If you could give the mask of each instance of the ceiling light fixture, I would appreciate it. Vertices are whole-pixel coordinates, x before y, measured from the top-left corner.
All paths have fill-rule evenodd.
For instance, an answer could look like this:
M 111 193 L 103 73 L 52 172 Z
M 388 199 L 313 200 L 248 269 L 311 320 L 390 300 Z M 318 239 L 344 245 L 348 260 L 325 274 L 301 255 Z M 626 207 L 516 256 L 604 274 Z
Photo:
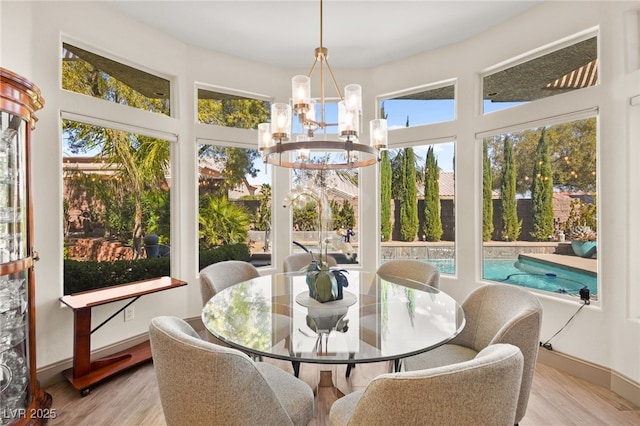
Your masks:
M 359 84 L 349 84 L 344 89 L 344 97 L 341 93 L 327 58 L 328 50 L 323 44 L 323 2 L 320 0 L 320 47 L 315 49 L 315 60 L 308 75 L 297 75 L 292 78 L 292 103 L 272 103 L 271 108 L 271 122 L 258 125 L 258 146 L 266 163 L 284 167 L 300 169 L 342 169 L 369 166 L 379 161 L 379 152 L 388 148 L 387 123 L 385 119 L 375 119 L 370 121 L 369 132 L 370 144 L 360 143 L 362 108 L 362 90 Z M 326 117 L 324 85 L 325 67 L 338 94 L 338 123 L 327 123 Z M 320 99 L 311 99 L 311 78 L 317 65 L 320 76 Z M 292 123 L 293 115 L 297 115 L 302 133 L 292 137 Z M 337 140 L 332 139 L 332 135 L 326 133 L 327 127 L 338 127 Z M 296 152 L 295 159 L 283 158 L 283 154 Z M 323 136 L 319 138 L 315 133 L 323 130 Z M 311 153 L 317 154 L 313 159 Z M 321 116 L 317 118 L 318 111 Z

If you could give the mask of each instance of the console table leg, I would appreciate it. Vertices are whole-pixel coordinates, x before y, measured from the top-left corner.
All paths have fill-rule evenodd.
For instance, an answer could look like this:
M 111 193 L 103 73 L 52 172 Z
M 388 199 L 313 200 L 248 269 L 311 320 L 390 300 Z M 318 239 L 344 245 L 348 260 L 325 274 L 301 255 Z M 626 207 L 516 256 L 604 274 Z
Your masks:
M 84 308 L 75 310 L 74 311 L 74 346 L 73 369 L 73 377 L 78 378 L 88 374 L 91 370 L 90 350 L 91 340 L 91 308 Z

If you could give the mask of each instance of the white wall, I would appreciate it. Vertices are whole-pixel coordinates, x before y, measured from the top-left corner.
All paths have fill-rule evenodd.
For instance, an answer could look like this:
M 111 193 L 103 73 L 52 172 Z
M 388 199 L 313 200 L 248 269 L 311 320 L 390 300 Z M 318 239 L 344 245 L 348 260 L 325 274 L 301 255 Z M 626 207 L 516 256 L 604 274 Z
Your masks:
M 412 128 L 390 135 L 391 145 L 457 135 L 456 160 L 456 221 L 457 277 L 441 277 L 442 288 L 460 298 L 480 284 L 481 210 L 481 143 L 474 135 L 515 124 L 532 122 L 561 114 L 595 107 L 599 108 L 600 142 L 598 153 L 599 253 L 600 302 L 587 307 L 552 342 L 554 350 L 610 368 L 615 372 L 636 382 L 640 379 L 640 306 L 638 270 L 638 242 L 631 235 L 638 235 L 638 154 L 638 121 L 640 106 L 630 106 L 630 98 L 640 93 L 640 83 L 638 18 L 640 9 L 638 2 L 550 2 L 468 41 L 381 67 L 373 71 L 375 93 L 387 93 L 455 78 L 457 82 L 457 121 L 421 128 Z M 600 50 L 599 69 L 601 84 L 597 87 L 540 100 L 517 108 L 483 116 L 480 112 L 480 74 L 493 66 L 566 38 L 599 27 Z M 579 303 L 539 292 L 544 308 L 542 340 L 550 339 L 578 309 Z
M 369 70 L 337 70 L 339 81 L 359 81 L 364 87 L 365 114 L 375 108 L 374 96 L 453 78 L 457 80 L 458 106 L 456 122 L 411 129 L 392 135 L 392 142 L 399 143 L 449 136 L 457 136 L 456 170 L 457 236 L 457 276 L 442 278 L 442 288 L 460 299 L 480 283 L 480 147 L 475 134 L 515 123 L 522 123 L 588 107 L 600 108 L 599 188 L 600 222 L 599 254 L 600 302 L 586 307 L 568 327 L 552 341 L 555 350 L 607 367 L 636 383 L 640 382 L 640 323 L 639 242 L 631 235 L 640 235 L 638 191 L 640 151 L 640 106 L 630 106 L 630 97 L 640 94 L 638 31 L 638 2 L 581 2 L 546 2 L 524 15 L 463 43 Z M 117 318 L 94 335 L 94 350 L 145 332 L 151 317 L 162 314 L 190 317 L 199 316 L 200 304 L 197 277 L 195 137 L 225 141 L 225 134 L 204 126 L 194 125 L 195 83 L 206 83 L 286 99 L 292 70 L 281 70 L 184 45 L 140 25 L 95 2 L 38 2 L 1 2 L 1 65 L 34 81 L 41 89 L 46 102 L 34 134 L 33 154 L 36 246 L 42 260 L 36 266 L 38 363 L 40 367 L 71 358 L 72 313 L 57 302 L 62 290 L 62 236 L 60 115 L 61 111 L 80 113 L 94 110 L 118 122 L 144 125 L 178 137 L 173 149 L 173 195 L 178 197 L 173 209 L 172 274 L 189 282 L 188 287 L 147 296 L 136 302 L 136 320 L 125 324 Z M 499 63 L 596 26 L 600 32 L 600 86 L 543 100 L 498 114 L 479 115 L 479 73 Z M 60 48 L 63 38 L 114 56 L 122 61 L 174 79 L 173 98 L 178 100 L 173 119 L 139 111 L 124 111 L 119 107 L 60 90 Z M 545 308 L 542 339 L 550 338 L 578 308 L 578 303 L 539 293 Z M 372 231 L 361 254 L 364 268 L 376 267 L 378 237 Z M 363 194 L 373 194 L 378 184 L 375 167 L 364 170 Z M 277 170 L 274 198 L 285 196 L 276 189 L 287 185 L 288 171 Z M 109 316 L 119 304 L 94 310 L 94 324 Z M 277 264 L 291 242 L 280 239 L 275 247 Z M 367 196 L 369 208 L 375 207 L 377 197 Z M 254 138 L 247 133 L 242 137 L 250 147 Z M 276 227 L 288 222 L 281 217 L 276 217 Z

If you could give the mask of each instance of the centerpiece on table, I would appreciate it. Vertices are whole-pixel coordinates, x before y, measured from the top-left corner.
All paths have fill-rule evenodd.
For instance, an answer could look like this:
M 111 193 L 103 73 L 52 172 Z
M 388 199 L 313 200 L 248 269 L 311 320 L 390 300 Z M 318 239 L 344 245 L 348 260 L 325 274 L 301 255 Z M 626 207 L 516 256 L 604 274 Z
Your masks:
M 329 247 L 338 248 L 351 254 L 353 250 L 349 244 L 344 242 L 339 234 L 329 235 L 331 228 L 331 209 L 323 187 L 318 189 L 310 185 L 303 186 L 297 186 L 286 195 L 284 207 L 303 208 L 310 202 L 315 202 L 317 214 L 315 229 L 318 233 L 318 250 L 315 255 L 313 251 L 309 251 L 310 263 L 301 269 L 306 275 L 306 283 L 308 287 L 310 297 L 322 303 L 343 299 L 343 288 L 348 286 L 348 281 L 345 275 L 348 271 L 335 267 L 330 267 L 326 262 Z

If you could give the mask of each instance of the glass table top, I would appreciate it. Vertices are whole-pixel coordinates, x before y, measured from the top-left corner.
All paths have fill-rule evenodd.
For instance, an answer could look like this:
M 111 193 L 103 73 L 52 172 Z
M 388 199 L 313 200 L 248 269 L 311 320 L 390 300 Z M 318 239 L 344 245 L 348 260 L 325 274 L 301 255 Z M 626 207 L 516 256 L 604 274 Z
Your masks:
M 317 363 L 347 363 L 370 362 L 398 359 L 424 352 L 446 343 L 461 331 L 465 323 L 463 309 L 451 296 L 439 290 L 404 278 L 359 271 L 347 271 L 349 284 L 341 301 L 321 303 L 309 298 L 304 273 L 280 273 L 258 277 L 230 287 L 216 294 L 203 308 L 202 319 L 208 331 L 231 346 L 252 354 L 293 361 Z

